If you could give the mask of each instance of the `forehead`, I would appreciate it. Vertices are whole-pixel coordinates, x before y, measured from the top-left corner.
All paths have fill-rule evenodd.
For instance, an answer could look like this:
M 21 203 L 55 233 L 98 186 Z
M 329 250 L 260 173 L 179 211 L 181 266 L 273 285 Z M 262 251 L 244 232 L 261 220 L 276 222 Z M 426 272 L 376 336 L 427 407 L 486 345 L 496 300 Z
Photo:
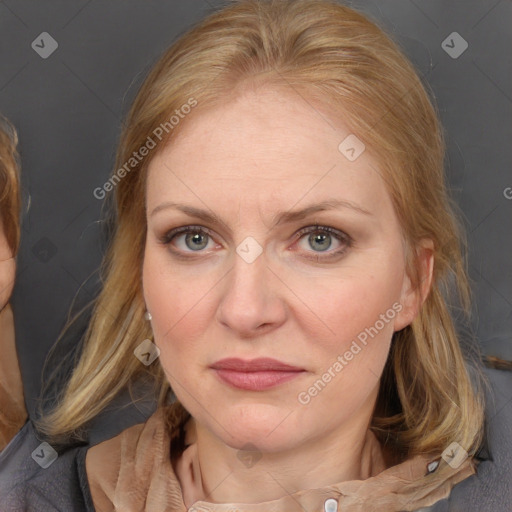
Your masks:
M 187 198 L 197 204 L 199 200 L 225 209 L 233 199 L 241 206 L 256 202 L 263 208 L 270 208 L 278 202 L 283 207 L 289 207 L 301 201 L 310 202 L 335 195 L 358 202 L 374 210 L 390 208 L 390 202 L 378 164 L 366 150 L 352 162 L 339 149 L 340 143 L 354 135 L 343 119 L 333 119 L 323 108 L 297 93 L 262 89 L 248 92 L 218 107 L 201 110 L 200 103 L 189 119 L 185 119 L 178 136 L 156 155 L 149 165 L 147 195 L 148 210 L 159 202 Z

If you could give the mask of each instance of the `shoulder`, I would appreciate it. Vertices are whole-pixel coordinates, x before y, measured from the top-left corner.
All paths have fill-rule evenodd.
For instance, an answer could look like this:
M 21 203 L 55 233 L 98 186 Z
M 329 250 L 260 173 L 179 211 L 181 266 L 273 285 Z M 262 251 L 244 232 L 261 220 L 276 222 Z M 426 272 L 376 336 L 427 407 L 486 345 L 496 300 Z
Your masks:
M 155 446 L 155 442 L 165 442 L 168 432 L 164 408 L 160 408 L 155 411 L 145 422 L 136 424 L 124 429 L 120 433 L 93 446 L 88 449 L 86 457 L 86 469 L 91 476 L 94 473 L 96 480 L 101 480 L 103 476 L 107 476 L 107 470 L 110 474 L 119 473 L 121 465 L 121 461 L 131 463 L 139 455 L 136 450 L 145 450 Z
M 85 472 L 91 497 L 96 509 L 101 512 L 109 510 L 113 510 L 112 501 L 121 472 L 121 465 L 126 470 L 126 454 L 131 452 L 131 448 L 136 445 L 144 427 L 144 424 L 138 424 L 125 429 L 117 435 L 98 444 L 88 449 L 85 458 Z M 135 468 L 129 467 L 130 472 Z
M 86 474 L 91 497 L 97 512 L 110 512 L 114 510 L 114 501 L 120 509 L 128 508 L 143 509 L 149 493 L 165 481 L 165 485 L 158 492 L 163 495 L 175 493 L 179 497 L 179 485 L 175 480 L 170 461 L 171 447 L 171 439 L 166 409 L 160 408 L 144 423 L 127 428 L 117 435 L 88 449 L 85 462 Z
M 84 494 L 82 465 L 85 458 L 86 447 L 76 447 L 57 452 L 53 447 L 38 438 L 31 422 L 28 421 L 0 454 L 0 496 L 2 496 L 2 512 L 41 511 L 51 511 L 72 510 L 78 512 L 90 512 L 95 511 L 86 491 Z
M 452 490 L 449 499 L 440 501 L 429 509 L 433 512 L 449 512 L 459 510 L 467 512 L 480 512 L 484 511 L 503 512 L 509 511 L 512 500 L 512 481 L 510 476 L 512 472 L 512 371 L 489 368 L 483 368 L 484 373 L 488 381 L 489 386 L 484 387 L 486 398 L 485 427 L 485 440 L 476 474 L 457 484 Z

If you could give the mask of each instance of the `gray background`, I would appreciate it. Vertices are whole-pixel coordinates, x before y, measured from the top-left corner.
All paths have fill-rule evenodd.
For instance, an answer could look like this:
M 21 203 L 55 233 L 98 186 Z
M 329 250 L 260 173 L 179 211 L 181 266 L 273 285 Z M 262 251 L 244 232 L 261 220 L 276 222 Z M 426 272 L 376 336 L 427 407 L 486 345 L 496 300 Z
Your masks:
M 161 52 L 193 23 L 221 5 L 220 1 L 92 0 L 86 1 L 54 0 L 0 0 L 0 111 L 14 123 L 20 134 L 24 204 L 21 249 L 18 258 L 17 280 L 12 303 L 15 315 L 16 338 L 29 412 L 33 415 L 41 385 L 42 363 L 63 325 L 73 297 L 82 283 L 81 301 L 91 300 L 98 287 L 94 276 L 104 248 L 102 202 L 93 196 L 93 190 L 105 182 L 114 164 L 114 154 L 123 118 L 144 76 Z M 489 1 L 403 0 L 363 1 L 349 3 L 376 19 L 400 43 L 434 93 L 448 140 L 447 172 L 453 195 L 463 212 L 470 243 L 469 269 L 476 298 L 473 327 L 484 352 L 512 360 L 511 200 L 505 197 L 507 187 L 512 187 L 510 167 L 512 160 L 512 77 L 511 40 L 512 2 L 508 0 Z M 47 32 L 58 42 L 58 49 L 45 60 L 30 46 L 42 32 Z M 454 60 L 440 44 L 455 30 L 468 42 L 468 49 Z M 77 346 L 79 334 L 67 341 L 69 347 Z

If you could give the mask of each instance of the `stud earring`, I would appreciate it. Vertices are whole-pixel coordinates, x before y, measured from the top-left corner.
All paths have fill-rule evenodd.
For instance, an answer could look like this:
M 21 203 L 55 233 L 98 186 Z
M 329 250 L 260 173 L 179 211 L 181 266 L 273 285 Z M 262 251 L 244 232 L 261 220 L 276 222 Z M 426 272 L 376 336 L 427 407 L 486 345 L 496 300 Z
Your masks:
M 146 311 L 144 316 L 146 320 L 150 321 L 152 320 L 152 316 L 149 311 Z

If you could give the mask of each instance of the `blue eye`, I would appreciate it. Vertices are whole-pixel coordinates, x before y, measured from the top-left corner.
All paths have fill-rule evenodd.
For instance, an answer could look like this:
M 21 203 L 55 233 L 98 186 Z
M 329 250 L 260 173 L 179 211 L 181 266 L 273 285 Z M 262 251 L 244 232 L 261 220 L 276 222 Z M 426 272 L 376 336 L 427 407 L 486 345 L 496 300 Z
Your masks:
M 314 259 L 317 261 L 340 256 L 352 245 L 352 240 L 350 236 L 333 228 L 315 225 L 301 229 L 296 235 L 299 242 L 306 238 L 309 249 L 304 247 L 304 252 L 311 254 L 305 258 Z M 184 226 L 172 230 L 162 237 L 161 242 L 165 245 L 172 245 L 174 248 L 170 250 L 177 256 L 187 258 L 187 254 L 195 253 L 199 253 L 208 248 L 209 241 L 214 243 L 210 231 L 200 226 Z M 330 250 L 334 242 L 340 245 L 338 249 Z
M 306 252 L 313 252 L 313 256 L 305 256 L 317 260 L 339 256 L 345 252 L 352 244 L 352 240 L 347 234 L 329 227 L 316 225 L 304 228 L 298 232 L 299 241 L 306 239 L 307 243 L 314 251 L 308 251 L 306 248 Z M 333 244 L 333 238 L 337 243 L 342 244 L 340 248 L 327 252 Z M 321 255 L 322 252 L 326 252 L 326 256 Z
M 186 253 L 188 249 L 193 252 L 197 252 L 201 251 L 207 247 L 209 238 L 211 239 L 209 232 L 203 228 L 198 226 L 185 226 L 171 231 L 164 236 L 162 242 L 167 245 L 172 242 L 176 245 L 176 241 L 182 239 L 185 247 L 178 247 L 179 250 Z

